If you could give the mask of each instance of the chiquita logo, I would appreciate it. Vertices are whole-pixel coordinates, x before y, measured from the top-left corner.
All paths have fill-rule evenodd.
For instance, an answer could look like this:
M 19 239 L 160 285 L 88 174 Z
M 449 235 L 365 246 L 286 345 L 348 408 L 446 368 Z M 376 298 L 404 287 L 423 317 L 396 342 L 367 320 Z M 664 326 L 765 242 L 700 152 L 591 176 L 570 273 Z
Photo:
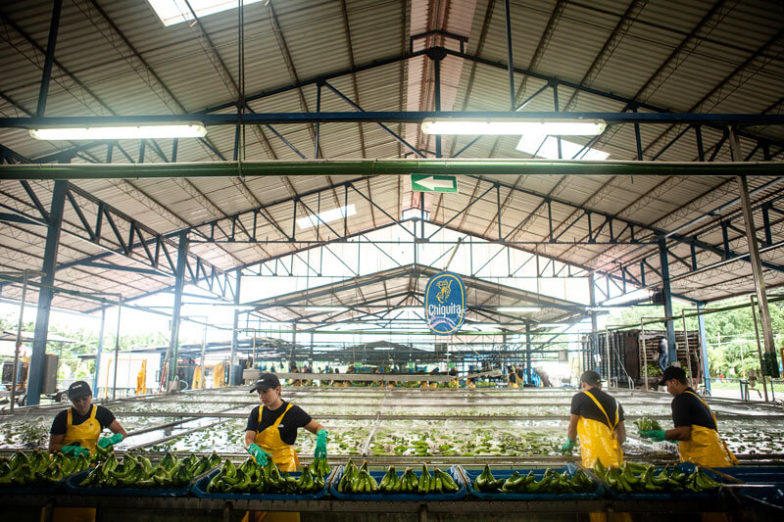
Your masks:
M 460 277 L 455 274 L 444 272 L 432 276 L 427 284 L 425 292 L 425 314 L 428 326 L 431 332 L 438 335 L 451 335 L 458 331 L 465 318 L 465 287 Z

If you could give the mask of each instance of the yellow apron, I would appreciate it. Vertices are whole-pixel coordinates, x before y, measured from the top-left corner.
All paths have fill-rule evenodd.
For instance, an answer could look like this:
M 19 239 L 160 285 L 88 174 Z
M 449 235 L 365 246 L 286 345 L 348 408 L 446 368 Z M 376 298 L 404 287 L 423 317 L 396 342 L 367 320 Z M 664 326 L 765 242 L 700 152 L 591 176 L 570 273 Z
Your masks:
M 689 441 L 678 441 L 678 448 L 681 461 L 712 467 L 730 467 L 738 464 L 738 460 L 729 449 L 718 433 L 718 424 L 715 416 L 703 399 L 693 392 L 684 391 L 698 398 L 709 412 L 716 426 L 715 430 L 697 425 L 691 425 L 691 435 Z
M 274 423 L 257 434 L 255 438 L 255 443 L 261 447 L 264 451 L 272 456 L 273 463 L 277 466 L 279 470 L 288 472 L 295 471 L 299 463 L 298 457 L 294 446 L 284 443 L 280 437 L 278 427 L 285 415 L 293 405 L 289 404 L 282 414 L 278 417 Z M 264 407 L 260 405 L 259 410 L 258 422 L 261 426 L 262 419 L 262 415 Z
M 296 471 L 299 461 L 294 447 L 282 441 L 278 427 L 286 413 L 293 405 L 289 404 L 282 414 L 278 417 L 274 423 L 257 434 L 255 438 L 255 443 L 272 456 L 272 460 L 279 470 L 289 472 Z M 241 522 L 300 522 L 300 512 L 256 512 L 247 512 Z M 263 406 L 260 406 L 258 420 L 260 426 L 262 421 Z
M 616 407 L 615 422 L 611 422 L 607 413 L 598 400 L 588 391 L 583 391 L 587 396 L 591 398 L 606 418 L 607 424 L 591 419 L 581 417 L 577 425 L 582 463 L 587 468 L 593 468 L 597 459 L 606 467 L 618 467 L 623 461 L 623 453 L 621 446 L 616 438 L 614 429 L 619 422 L 619 407 Z
M 96 419 L 97 405 L 92 405 L 90 417 L 82 423 L 78 425 L 73 425 L 73 419 L 72 408 L 67 409 L 67 424 L 65 437 L 63 445 L 66 446 L 78 443 L 81 447 L 89 449 L 94 454 L 101 431 L 100 422 Z

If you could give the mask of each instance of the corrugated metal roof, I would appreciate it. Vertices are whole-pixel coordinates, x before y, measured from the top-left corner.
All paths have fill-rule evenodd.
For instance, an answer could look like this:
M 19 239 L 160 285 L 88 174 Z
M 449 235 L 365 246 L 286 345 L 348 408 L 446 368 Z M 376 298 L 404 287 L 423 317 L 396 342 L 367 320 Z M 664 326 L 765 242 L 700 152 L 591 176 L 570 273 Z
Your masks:
M 616 39 L 612 33 L 628 7 L 628 1 L 557 2 L 511 1 L 514 65 L 551 78 L 578 84 L 588 74 L 589 85 L 606 96 L 558 85 L 559 105 L 573 111 L 618 111 L 639 91 L 640 100 L 671 111 L 755 113 L 780 111 L 784 62 L 780 5 L 763 1 L 727 2 L 706 18 L 715 3 L 701 0 L 679 4 L 676 16 L 669 1 L 652 0 L 640 5 Z M 318 87 L 315 79 L 330 76 L 329 83 L 367 111 L 431 110 L 434 106 L 432 61 L 423 57 L 368 68 L 352 75 L 336 73 L 405 54 L 411 35 L 437 29 L 468 38 L 466 52 L 497 64 L 499 68 L 448 55 L 441 64 L 443 110 L 509 110 L 505 14 L 502 3 L 487 1 L 300 0 L 272 1 L 272 7 L 254 3 L 245 10 L 245 82 L 251 112 L 316 112 Z M 237 9 L 164 28 L 145 1 L 64 2 L 45 115 L 173 114 L 222 107 L 218 112 L 234 114 L 239 76 Z M 342 222 L 303 231 L 292 220 L 312 211 L 353 203 L 358 213 L 348 219 L 345 232 L 353 235 L 388 225 L 420 200 L 404 176 L 374 176 L 355 183 L 366 197 L 338 186 L 353 176 L 237 178 L 81 180 L 74 184 L 158 233 L 167 234 L 198 225 L 191 251 L 225 270 L 290 253 L 307 246 L 288 241 L 291 233 L 303 240 L 331 240 L 344 233 Z M 617 271 L 619 265 L 635 265 L 656 246 L 551 243 L 546 199 L 552 198 L 553 233 L 582 242 L 593 235 L 582 210 L 606 214 L 667 231 L 704 218 L 680 232 L 721 247 L 720 220 L 738 210 L 737 203 L 708 218 L 704 212 L 736 199 L 737 187 L 723 178 L 554 176 L 461 178 L 459 195 L 424 197 L 433 222 L 490 240 L 498 240 L 495 181 L 501 182 L 501 234 L 527 252 L 537 251 L 577 265 Z M 29 116 L 36 111 L 52 3 L 33 0 L 4 5 L 0 67 L 11 73 L 0 76 L 1 116 Z M 319 125 L 320 157 L 334 159 L 412 157 L 412 153 L 376 123 L 337 123 Z M 315 127 L 311 123 L 246 126 L 244 161 L 314 158 Z M 172 285 L 171 279 L 85 265 L 57 272 L 57 284 L 65 288 L 121 291 L 132 297 Z M 40 269 L 45 233 L 43 226 L 4 221 L 0 226 L 0 263 L 8 270 Z M 739 262 L 715 271 L 716 279 L 700 274 L 675 279 L 675 290 L 707 301 L 748 291 L 752 283 L 748 263 Z M 673 144 L 669 143 L 684 126 L 642 125 L 640 131 L 644 159 L 696 161 L 698 140 L 692 128 Z M 211 125 L 206 141 L 179 139 L 176 149 L 177 162 L 230 160 L 234 158 L 235 127 Z M 109 235 L 100 247 L 80 237 L 80 217 L 68 207 L 59 262 L 78 261 L 121 246 Z M 0 144 L 25 158 L 36 159 L 83 144 L 32 141 L 24 129 L 0 128 Z M 613 124 L 593 146 L 622 161 L 636 158 L 633 126 Z M 471 145 L 461 157 L 528 158 L 516 148 L 518 136 L 487 137 Z M 0 201 L 10 213 L 39 215 L 20 182 L 1 180 Z M 721 162 L 731 158 L 720 129 L 702 126 L 705 155 Z M 420 135 L 419 126 L 388 123 L 389 128 L 434 157 L 435 138 Z M 241 240 L 210 245 L 204 238 L 231 234 L 233 215 L 241 215 L 237 225 L 255 233 L 258 245 Z M 146 141 L 143 162 L 161 162 L 174 156 L 173 140 Z M 138 162 L 141 142 L 124 139 L 111 147 L 113 163 Z M 514 75 L 518 104 L 545 84 L 548 79 Z M 772 140 L 771 153 L 777 154 L 784 138 L 783 126 L 749 127 L 745 132 Z M 97 142 L 70 159 L 73 163 L 106 161 L 109 146 Z M 353 111 L 352 107 L 322 85 L 321 111 Z M 554 91 L 546 88 L 523 111 L 553 111 Z M 30 181 L 30 187 L 46 209 L 51 198 L 52 181 Z M 741 135 L 741 155 L 760 160 L 766 152 L 754 140 Z M 457 39 L 433 36 L 415 41 L 415 51 L 429 43 L 459 50 Z M 454 154 L 474 137 L 443 137 L 443 153 Z M 94 303 L 58 297 L 56 303 L 82 310 L 94 309 Z M 88 223 L 97 220 L 97 207 L 76 195 Z M 753 197 L 756 203 L 777 197 L 782 189 L 777 185 Z M 120 254 L 103 260 L 119 267 L 140 266 Z M 671 243 L 674 254 L 689 259 L 688 244 Z M 731 238 L 733 250 L 746 251 L 745 242 L 736 231 Z M 718 261 L 716 253 L 699 253 L 699 266 Z M 778 272 L 766 270 L 769 285 L 781 284 Z M 772 180 L 749 179 L 752 189 Z M 19 295 L 14 286 L 3 290 L 4 297 Z M 731 74 L 756 53 L 757 57 L 735 75 Z M 775 264 L 777 250 L 763 254 Z M 575 137 L 570 140 L 585 145 L 589 138 Z M 296 80 L 312 83 L 291 89 Z M 608 226 L 600 238 L 609 239 Z

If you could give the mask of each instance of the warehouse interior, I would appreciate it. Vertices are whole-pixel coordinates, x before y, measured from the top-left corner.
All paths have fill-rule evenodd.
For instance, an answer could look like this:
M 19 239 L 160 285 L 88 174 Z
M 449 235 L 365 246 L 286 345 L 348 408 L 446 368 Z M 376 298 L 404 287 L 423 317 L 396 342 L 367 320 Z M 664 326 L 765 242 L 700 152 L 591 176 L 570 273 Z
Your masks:
M 599 512 L 641 520 L 666 513 L 677 518 L 717 512 L 737 520 L 775 520 L 784 508 L 784 417 L 781 387 L 784 218 L 784 6 L 773 0 L 692 0 L 674 5 L 662 0 L 240 0 L 234 3 L 187 0 L 31 0 L 0 4 L 0 57 L 8 73 L 0 78 L 0 287 L 3 373 L 0 428 L 0 492 L 22 519 L 51 515 L 63 507 L 96 507 L 98 517 L 165 517 L 241 519 L 245 511 L 297 512 L 305 520 L 436 519 L 587 520 Z M 69 406 L 67 389 L 78 378 L 90 383 L 94 401 L 112 410 L 129 435 L 113 447 L 117 455 L 222 457 L 238 465 L 248 457 L 242 443 L 245 421 L 259 400 L 247 390 L 266 371 L 283 380 L 283 395 L 329 430 L 329 473 L 321 493 L 283 495 L 203 492 L 196 479 L 182 491 L 80 489 L 67 479 L 47 487 L 7 486 L 1 469 L 19 451 L 46 450 L 53 416 Z M 625 459 L 662 468 L 679 462 L 678 446 L 638 436 L 633 420 L 650 419 L 669 429 L 673 417 L 657 363 L 663 342 L 665 359 L 684 369 L 745 474 L 711 475 L 725 484 L 712 493 L 614 494 L 606 483 L 591 493 L 485 495 L 472 486 L 486 464 L 498 475 L 549 468 L 572 474 L 581 451 L 561 452 L 582 371 L 595 370 L 626 415 Z M 419 496 L 345 495 L 335 489 L 350 460 L 382 476 L 389 466 L 450 470 L 461 493 Z M 721 379 L 712 357 L 717 317 L 740 309 L 751 315 L 744 373 Z M 463 293 L 459 325 L 444 333 L 431 320 L 431 281 L 449 273 Z M 304 466 L 314 464 L 316 437 L 302 429 L 294 444 Z M 89 342 L 53 329 L 59 316 L 89 327 Z

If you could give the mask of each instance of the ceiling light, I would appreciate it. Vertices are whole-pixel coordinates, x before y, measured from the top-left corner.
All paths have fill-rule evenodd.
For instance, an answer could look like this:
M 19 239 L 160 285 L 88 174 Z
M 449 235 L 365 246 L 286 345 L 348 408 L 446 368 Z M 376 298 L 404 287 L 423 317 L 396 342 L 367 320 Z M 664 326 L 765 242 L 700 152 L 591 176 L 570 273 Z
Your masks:
M 477 119 L 460 120 L 454 119 L 425 119 L 420 127 L 425 134 L 464 135 L 520 135 L 524 134 L 555 135 L 598 135 L 604 131 L 606 124 L 603 120 L 582 120 L 574 119 L 551 120 L 522 119 L 485 120 Z
M 203 124 L 198 123 L 186 124 L 160 125 L 155 124 L 130 126 L 102 126 L 82 128 L 71 127 L 32 129 L 28 132 L 35 139 L 51 141 L 58 140 L 107 140 L 130 139 L 145 139 L 199 137 L 203 137 L 208 133 Z
M 498 307 L 496 312 L 507 313 L 518 313 L 537 312 L 541 310 L 541 307 L 521 306 L 511 306 L 509 307 Z

